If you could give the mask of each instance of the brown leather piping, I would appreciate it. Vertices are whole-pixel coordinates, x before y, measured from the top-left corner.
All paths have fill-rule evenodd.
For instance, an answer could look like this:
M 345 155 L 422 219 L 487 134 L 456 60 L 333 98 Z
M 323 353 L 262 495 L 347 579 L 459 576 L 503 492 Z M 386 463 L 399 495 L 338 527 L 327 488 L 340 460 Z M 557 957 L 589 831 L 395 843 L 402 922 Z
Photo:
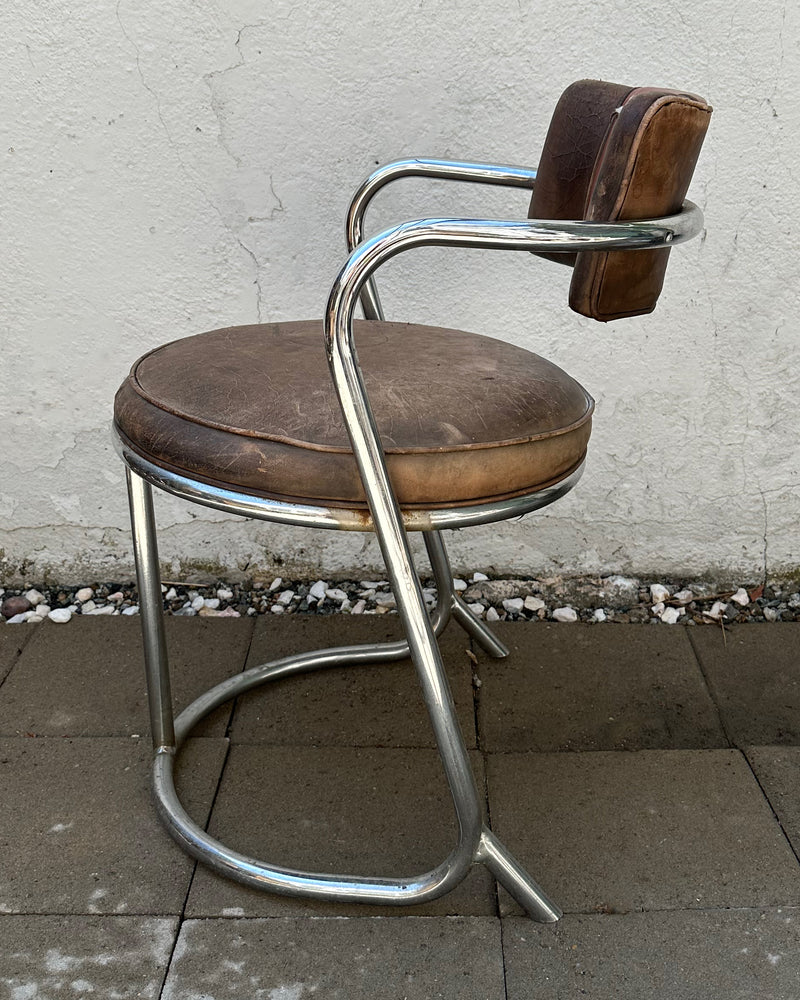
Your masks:
M 183 469 L 165 460 L 146 453 L 137 447 L 114 421 L 115 431 L 126 447 L 148 462 L 184 477 L 232 492 L 284 502 L 360 511 L 369 509 L 366 501 L 361 501 L 295 496 L 243 487 L 225 481 L 221 481 Z M 560 474 L 542 483 L 515 491 L 478 498 L 452 502 L 444 501 L 417 503 L 400 503 L 401 508 L 408 510 L 422 510 L 457 509 L 493 503 L 533 494 L 557 484 L 572 475 L 585 460 L 585 449 L 579 460 Z
M 198 415 L 190 414 L 164 404 L 150 395 L 138 381 L 136 371 L 140 363 L 152 355 L 171 345 L 166 343 L 139 358 L 132 368 L 126 383 L 147 403 L 162 411 L 187 422 L 242 437 L 275 442 L 312 451 L 340 454 L 351 454 L 351 448 L 324 445 L 295 439 L 282 435 L 271 435 L 207 420 Z M 438 448 L 401 448 L 391 446 L 384 449 L 387 454 L 418 454 L 422 455 L 463 451 L 475 451 L 530 443 L 557 437 L 567 434 L 583 425 L 594 414 L 595 400 L 584 390 L 587 405 L 583 414 L 571 424 L 537 434 L 518 438 L 448 445 Z

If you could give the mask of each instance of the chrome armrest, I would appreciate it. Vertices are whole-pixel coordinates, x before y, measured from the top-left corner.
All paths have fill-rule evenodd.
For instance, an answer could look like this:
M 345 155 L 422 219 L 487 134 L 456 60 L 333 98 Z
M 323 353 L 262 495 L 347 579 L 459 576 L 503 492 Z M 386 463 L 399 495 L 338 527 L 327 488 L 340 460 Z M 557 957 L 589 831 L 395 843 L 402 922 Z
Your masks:
M 509 221 L 457 219 L 424 219 L 402 223 L 362 243 L 353 250 L 332 286 L 327 305 L 324 323 L 326 349 L 333 381 L 339 398 L 370 508 L 376 521 L 380 518 L 399 546 L 402 538 L 402 519 L 391 488 L 378 432 L 365 389 L 353 341 L 353 315 L 362 289 L 381 265 L 403 251 L 420 246 L 449 246 L 465 248 L 573 253 L 587 251 L 645 250 L 670 247 L 693 238 L 703 229 L 703 214 L 697 206 L 687 200 L 678 214 L 658 219 L 602 223 L 582 221 L 542 220 Z
M 364 240 L 363 227 L 366 210 L 373 197 L 380 189 L 396 179 L 413 176 L 533 189 L 537 171 L 533 168 L 452 161 L 428 158 L 410 158 L 391 162 L 380 167 L 368 176 L 355 192 L 348 209 L 346 224 L 346 235 L 348 252 L 354 250 Z M 383 313 L 374 279 L 369 278 L 365 283 L 361 293 L 361 303 L 366 319 L 383 319 Z

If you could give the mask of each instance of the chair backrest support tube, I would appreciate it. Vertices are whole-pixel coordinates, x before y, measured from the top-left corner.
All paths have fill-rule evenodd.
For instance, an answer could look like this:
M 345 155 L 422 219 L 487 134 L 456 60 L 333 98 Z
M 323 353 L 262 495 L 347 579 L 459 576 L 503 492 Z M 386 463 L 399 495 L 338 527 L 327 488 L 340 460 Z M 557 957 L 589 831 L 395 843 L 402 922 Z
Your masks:
M 364 180 L 355 193 L 349 206 L 346 223 L 346 237 L 348 254 L 364 240 L 364 219 L 368 205 L 380 189 L 396 179 L 412 176 L 533 189 L 536 177 L 536 169 L 523 167 L 473 163 L 426 158 L 414 158 L 394 161 L 380 167 Z M 366 319 L 383 320 L 384 316 L 374 276 L 369 276 L 361 292 L 361 304 Z

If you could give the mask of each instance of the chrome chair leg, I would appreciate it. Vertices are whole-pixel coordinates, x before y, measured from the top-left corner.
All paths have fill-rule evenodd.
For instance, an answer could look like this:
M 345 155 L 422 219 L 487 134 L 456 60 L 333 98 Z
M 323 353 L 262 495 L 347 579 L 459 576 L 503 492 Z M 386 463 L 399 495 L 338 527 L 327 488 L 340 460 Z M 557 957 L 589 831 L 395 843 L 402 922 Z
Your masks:
M 455 619 L 470 636 L 493 658 L 503 658 L 509 654 L 509 650 L 491 631 L 487 625 L 475 616 L 457 592 L 454 590 L 452 572 L 443 537 L 439 530 L 424 532 L 425 543 L 439 592 L 445 580 L 452 614 Z
M 174 762 L 178 751 L 195 724 L 221 704 L 263 683 L 298 673 L 344 664 L 392 661 L 408 656 L 409 641 L 334 648 L 301 654 L 255 667 L 224 681 L 195 700 L 173 721 L 151 485 L 129 470 L 127 476 L 142 621 L 149 704 L 154 748 L 153 787 L 159 812 L 171 834 L 185 850 L 221 874 L 251 886 L 287 895 L 376 904 L 413 904 L 441 896 L 461 882 L 473 863 L 482 863 L 535 920 L 550 922 L 559 919 L 559 910 L 483 823 L 483 810 L 469 762 L 435 636 L 442 631 L 455 605 L 449 563 L 440 537 L 430 538 L 429 550 L 439 593 L 432 620 L 428 615 L 416 575 L 411 590 L 416 590 L 417 603 L 406 601 L 406 616 L 411 618 L 417 642 L 412 652 L 459 823 L 458 844 L 439 866 L 421 875 L 396 879 L 359 877 L 308 872 L 267 864 L 237 852 L 213 838 L 190 817 L 181 804 L 174 785 Z M 390 578 L 396 594 L 409 583 L 390 570 Z
M 537 922 L 551 923 L 556 922 L 563 916 L 563 911 L 553 902 L 548 897 L 516 859 L 488 828 L 484 827 L 476 859 L 485 864 L 496 880 L 522 907 Z
M 488 828 L 484 826 L 475 860 L 485 864 L 499 883 L 520 903 L 533 919 L 542 922 L 556 922 L 562 915 L 560 908 L 549 899 L 540 887 Z M 454 589 L 452 573 L 443 537 L 439 531 L 425 532 L 424 539 L 436 582 L 441 607 L 443 591 L 447 591 L 446 599 L 455 619 L 482 647 L 490 655 L 496 658 L 502 658 L 508 655 L 508 650 L 483 622 L 476 618 Z M 434 629 L 437 636 L 440 632 Z
M 480 832 L 474 846 L 473 860 L 486 865 L 497 880 L 534 920 L 555 923 L 563 914 L 483 822 L 483 810 L 478 803 L 477 792 L 437 643 L 425 613 L 424 602 L 417 578 L 412 570 L 408 545 L 393 544 L 396 537 L 384 535 L 382 519 L 379 512 L 373 512 L 375 526 L 384 556 L 390 551 L 392 556 L 386 563 L 394 593 L 404 599 L 398 602 L 433 729 L 458 819 L 462 843 L 467 833 L 472 841 L 477 828 Z M 438 532 L 426 533 L 426 546 L 438 579 L 446 574 L 451 595 L 455 597 L 449 563 L 443 542 Z M 466 612 L 472 622 L 476 622 L 467 607 Z
M 156 529 L 152 497 L 152 486 L 126 467 L 126 473 L 139 597 L 152 738 L 155 750 L 175 748 L 175 739 L 168 662 L 164 626 Z
M 503 658 L 509 655 L 508 647 L 492 633 L 488 626 L 474 615 L 459 594 L 453 593 L 452 616 L 471 637 L 475 639 L 488 655 L 494 658 Z

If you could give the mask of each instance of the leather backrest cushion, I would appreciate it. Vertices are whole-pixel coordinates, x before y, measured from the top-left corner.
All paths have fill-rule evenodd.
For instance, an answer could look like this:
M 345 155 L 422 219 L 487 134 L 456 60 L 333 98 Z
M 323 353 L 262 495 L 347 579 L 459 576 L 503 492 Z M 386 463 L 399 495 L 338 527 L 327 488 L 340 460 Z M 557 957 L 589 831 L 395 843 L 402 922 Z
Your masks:
M 699 97 L 674 90 L 622 87 L 597 81 L 581 81 L 568 89 L 557 106 L 543 152 L 544 188 L 536 197 L 540 174 L 531 202 L 529 217 L 586 219 L 592 222 L 651 218 L 677 213 L 685 197 L 713 110 Z M 661 290 L 670 249 L 654 251 L 583 252 L 576 255 L 559 255 L 575 265 L 570 290 L 570 306 L 581 314 L 603 321 L 652 312 Z
M 599 153 L 615 110 L 620 106 L 632 88 L 600 81 L 582 80 L 571 85 L 562 95 L 555 109 L 541 154 L 528 214 L 529 218 L 583 220 L 589 187 Z M 574 264 L 576 254 L 543 254 L 538 255 L 563 263 Z

